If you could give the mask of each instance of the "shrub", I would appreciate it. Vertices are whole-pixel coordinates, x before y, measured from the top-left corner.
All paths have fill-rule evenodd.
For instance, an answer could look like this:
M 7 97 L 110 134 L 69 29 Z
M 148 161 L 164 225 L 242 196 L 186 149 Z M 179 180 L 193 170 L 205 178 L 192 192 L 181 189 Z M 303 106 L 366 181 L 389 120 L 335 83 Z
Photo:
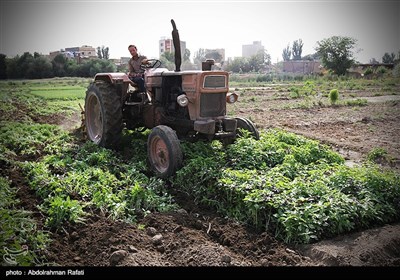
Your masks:
M 330 101 L 333 106 L 337 101 L 339 97 L 339 94 L 337 89 L 332 89 L 329 94 Z
M 392 73 L 393 77 L 398 78 L 400 78 L 400 63 L 397 63 L 395 67 L 393 68 Z
M 364 71 L 364 75 L 367 76 L 373 73 L 373 69 L 370 67 L 369 67 Z
M 377 147 L 372 149 L 368 152 L 367 159 L 369 161 L 380 164 L 381 163 L 389 163 L 389 164 L 393 162 L 393 159 L 389 154 L 385 148 L 379 147 Z
M 387 72 L 387 68 L 386 68 L 382 66 L 381 66 L 375 71 L 379 74 L 385 74 Z
M 358 98 L 354 100 L 348 100 L 344 103 L 348 106 L 366 106 L 368 102 L 366 99 Z

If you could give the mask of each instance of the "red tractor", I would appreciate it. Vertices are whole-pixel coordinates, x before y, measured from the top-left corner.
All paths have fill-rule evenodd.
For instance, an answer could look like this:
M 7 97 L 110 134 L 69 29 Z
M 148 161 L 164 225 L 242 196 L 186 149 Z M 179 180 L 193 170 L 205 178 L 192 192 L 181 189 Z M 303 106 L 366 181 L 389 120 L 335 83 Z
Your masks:
M 166 178 L 172 175 L 181 167 L 183 159 L 180 142 L 185 140 L 192 141 L 203 139 L 210 141 L 218 138 L 225 143 L 232 143 L 242 129 L 248 130 L 254 138 L 259 139 L 259 132 L 251 121 L 245 118 L 233 118 L 227 117 L 226 104 L 236 102 L 238 97 L 236 93 L 230 93 L 228 85 L 229 77 L 228 72 L 211 70 L 213 62 L 209 60 L 202 63 L 202 70 L 180 71 L 181 55 L 179 36 L 175 23 L 171 20 L 173 27 L 172 36 L 175 49 L 175 71 L 170 71 L 164 68 L 160 68 L 161 64 L 160 60 L 149 60 L 149 64 L 143 65 L 145 71 L 144 76 L 146 89 L 146 93 L 140 93 L 137 87 L 128 77 L 127 73 L 99 73 L 95 75 L 94 80 L 89 86 L 86 93 L 84 116 L 86 132 L 89 139 L 102 147 L 119 149 L 123 129 L 138 130 L 151 129 L 147 142 L 148 160 L 151 169 L 159 178 Z

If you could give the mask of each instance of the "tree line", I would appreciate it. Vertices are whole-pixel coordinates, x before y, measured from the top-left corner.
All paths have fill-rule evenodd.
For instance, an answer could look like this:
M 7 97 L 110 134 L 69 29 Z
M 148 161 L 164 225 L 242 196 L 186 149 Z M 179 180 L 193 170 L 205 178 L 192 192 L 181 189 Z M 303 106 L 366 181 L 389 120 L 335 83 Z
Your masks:
M 58 54 L 52 60 L 46 56 L 40 54 L 36 52 L 33 54 L 26 52 L 24 54 L 16 56 L 12 58 L 7 58 L 5 54 L 0 54 L 0 79 L 35 79 L 59 77 L 94 77 L 95 74 L 101 72 L 114 72 L 117 70 L 115 64 L 108 60 L 103 58 L 98 58 L 92 59 L 79 63 L 74 59 L 69 59 L 62 54 Z
M 108 60 L 109 54 L 109 48 L 103 46 L 97 48 L 98 59 L 91 59 L 82 63 L 78 63 L 75 59 L 68 59 L 63 54 L 59 54 L 51 60 L 47 57 L 35 52 L 33 55 L 27 52 L 20 56 L 18 55 L 13 58 L 7 58 L 4 54 L 0 54 L 0 79 L 33 79 L 72 76 L 81 77 L 93 77 L 96 73 L 122 71 L 126 69 L 117 69 L 116 65 Z M 316 52 L 313 54 L 302 56 L 303 43 L 301 39 L 295 40 L 290 48 L 290 43 L 283 49 L 282 56 L 284 61 L 295 60 L 320 60 L 322 65 L 331 72 L 338 75 L 345 75 L 348 69 L 357 63 L 354 57 L 354 49 L 358 40 L 350 37 L 340 36 L 333 36 L 317 42 Z M 265 72 L 271 63 L 271 57 L 266 50 L 264 50 L 248 58 L 244 57 L 239 57 L 232 60 L 227 63 L 222 60 L 221 54 L 216 51 L 212 52 L 206 52 L 205 49 L 199 49 L 194 56 L 194 63 L 190 63 L 190 52 L 187 48 L 183 56 L 182 70 L 201 69 L 201 63 L 207 59 L 214 59 L 222 69 L 236 73 L 261 72 Z M 174 70 L 174 54 L 167 52 L 161 55 L 160 59 L 164 67 L 170 70 Z M 385 53 L 382 58 L 382 63 L 393 64 L 397 64 L 400 60 L 400 50 L 398 57 L 393 53 Z M 372 59 L 371 63 L 378 63 L 377 59 Z

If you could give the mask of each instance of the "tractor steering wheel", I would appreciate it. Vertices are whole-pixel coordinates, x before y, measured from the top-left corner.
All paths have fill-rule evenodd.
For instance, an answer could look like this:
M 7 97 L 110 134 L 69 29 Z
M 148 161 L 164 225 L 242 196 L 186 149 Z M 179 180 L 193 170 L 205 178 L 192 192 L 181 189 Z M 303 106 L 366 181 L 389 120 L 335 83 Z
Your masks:
M 146 64 L 141 64 L 141 69 L 146 70 L 144 69 L 157 68 L 161 66 L 161 61 L 156 59 L 148 59 L 148 63 Z

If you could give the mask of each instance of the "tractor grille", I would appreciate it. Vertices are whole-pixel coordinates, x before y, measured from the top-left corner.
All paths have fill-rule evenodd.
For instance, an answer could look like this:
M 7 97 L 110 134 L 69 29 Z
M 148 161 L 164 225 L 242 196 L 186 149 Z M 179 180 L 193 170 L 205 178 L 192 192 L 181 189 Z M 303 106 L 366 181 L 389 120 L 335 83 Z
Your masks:
M 208 75 L 210 76 L 205 76 L 203 88 L 222 88 L 226 87 L 226 76 L 222 75 Z
M 226 94 L 224 93 L 203 93 L 202 95 L 201 93 L 200 112 L 200 116 L 203 117 L 213 117 L 224 116 L 226 112 Z

